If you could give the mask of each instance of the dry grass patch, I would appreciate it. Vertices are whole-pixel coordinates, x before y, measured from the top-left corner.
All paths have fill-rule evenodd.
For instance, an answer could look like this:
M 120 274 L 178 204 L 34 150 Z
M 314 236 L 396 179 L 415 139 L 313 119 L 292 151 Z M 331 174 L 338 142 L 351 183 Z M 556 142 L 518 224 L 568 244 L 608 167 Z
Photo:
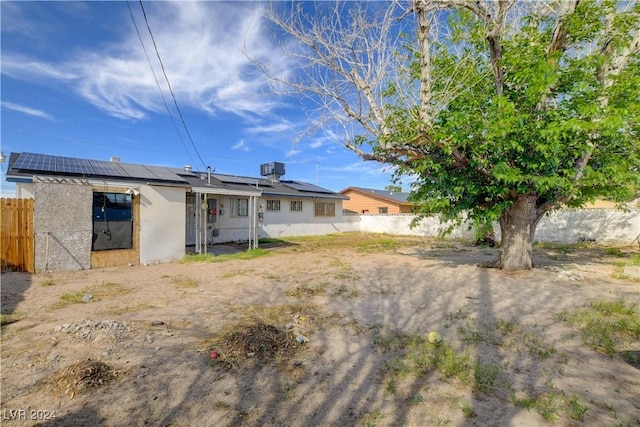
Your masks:
M 97 285 L 75 292 L 64 293 L 60 295 L 59 301 L 49 306 L 48 309 L 51 310 L 60 309 L 72 304 L 88 303 L 100 301 L 104 298 L 112 298 L 126 295 L 133 292 L 133 288 L 121 284 L 110 282 L 104 282 L 104 283 Z

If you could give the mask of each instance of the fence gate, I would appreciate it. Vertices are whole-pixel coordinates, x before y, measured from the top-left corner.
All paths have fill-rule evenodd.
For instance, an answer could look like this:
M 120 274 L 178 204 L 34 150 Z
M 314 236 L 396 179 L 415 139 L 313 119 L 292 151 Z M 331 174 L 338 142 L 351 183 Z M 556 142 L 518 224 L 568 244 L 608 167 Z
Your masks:
M 0 203 L 1 209 L 0 216 L 2 231 L 0 238 L 1 248 L 1 267 L 2 271 L 23 271 L 33 273 L 35 264 L 34 259 L 34 227 L 33 223 L 34 209 L 34 199 L 1 198 Z

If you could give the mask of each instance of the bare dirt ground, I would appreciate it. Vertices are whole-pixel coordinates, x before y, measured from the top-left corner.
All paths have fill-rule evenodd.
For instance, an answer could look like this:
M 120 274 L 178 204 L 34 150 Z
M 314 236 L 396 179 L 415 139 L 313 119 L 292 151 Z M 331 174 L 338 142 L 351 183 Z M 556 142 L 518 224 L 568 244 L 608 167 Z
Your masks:
M 630 247 L 615 255 L 600 248 L 536 249 L 537 269 L 511 274 L 478 266 L 494 257 L 498 249 L 477 247 L 460 242 L 359 235 L 344 235 L 321 238 L 292 240 L 290 244 L 268 248 L 265 256 L 216 262 L 175 263 L 36 275 L 2 273 L 2 314 L 14 321 L 2 327 L 1 415 L 3 425 L 188 426 L 300 426 L 327 425 L 432 426 L 640 425 L 640 371 L 632 356 L 640 354 L 640 342 L 633 338 L 616 338 L 614 353 L 606 354 L 583 339 L 580 326 L 565 320 L 596 302 L 622 302 L 637 312 L 640 295 L 639 282 L 615 278 L 616 262 Z M 429 343 L 425 336 L 433 330 L 441 333 L 442 343 Z

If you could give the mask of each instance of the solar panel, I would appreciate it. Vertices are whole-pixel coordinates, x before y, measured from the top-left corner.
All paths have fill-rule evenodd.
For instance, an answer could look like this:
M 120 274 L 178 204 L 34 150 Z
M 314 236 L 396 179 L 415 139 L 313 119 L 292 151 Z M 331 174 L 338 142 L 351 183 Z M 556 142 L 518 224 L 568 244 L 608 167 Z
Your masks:
M 121 163 L 120 165 L 124 171 L 129 177 L 134 178 L 147 179 L 154 180 L 158 177 L 150 171 L 148 169 L 141 165 L 125 163 Z
M 288 187 L 299 191 L 306 192 L 324 193 L 329 194 L 333 194 L 333 192 L 320 187 L 316 186 L 312 184 L 296 182 L 297 181 L 287 181 L 282 183 Z
M 18 158 L 13 166 L 14 168 L 19 169 L 24 169 L 31 170 L 55 172 L 56 165 L 55 156 L 49 155 L 29 153 L 22 153 Z
M 94 173 L 92 168 L 89 162 L 90 160 L 65 157 L 56 157 L 56 172 L 61 172 L 77 174 L 90 175 Z
M 94 172 L 96 175 L 118 177 L 128 177 L 128 175 L 122 168 L 118 162 L 101 161 L 95 160 L 90 160 L 89 162 L 92 167 Z
M 259 185 L 263 180 L 256 178 L 247 177 L 243 177 L 228 175 L 212 174 L 212 178 L 213 177 L 222 182 L 232 184 L 245 184 L 255 186 L 257 182 Z
M 172 181 L 185 181 L 175 173 L 168 168 L 164 167 L 154 166 L 145 166 L 149 171 L 155 175 L 158 179 Z

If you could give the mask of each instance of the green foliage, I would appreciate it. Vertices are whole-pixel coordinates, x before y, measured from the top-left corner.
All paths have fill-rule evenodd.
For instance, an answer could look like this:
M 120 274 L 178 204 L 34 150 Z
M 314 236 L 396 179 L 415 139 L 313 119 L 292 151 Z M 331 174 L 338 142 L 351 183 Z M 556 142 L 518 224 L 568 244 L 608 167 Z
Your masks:
M 570 312 L 564 312 L 559 315 L 562 320 L 578 328 L 583 343 L 594 350 L 609 356 L 614 355 L 625 341 L 632 342 L 640 339 L 640 317 L 637 312 L 635 303 L 629 304 L 621 300 L 616 301 L 594 301 L 588 307 Z
M 537 15 L 532 11 L 519 21 L 520 29 L 501 38 L 502 54 L 503 92 L 499 94 L 489 58 L 485 23 L 467 9 L 453 9 L 446 22 L 437 23 L 451 35 L 431 40 L 432 120 L 423 124 L 416 113 L 418 106 L 406 104 L 392 85 L 384 92 L 386 108 L 390 113 L 385 123 L 387 132 L 376 139 L 358 138 L 358 144 L 371 143 L 374 153 L 396 155 L 397 176 L 408 174 L 415 177 L 412 200 L 421 202 L 423 215 L 440 214 L 444 220 L 457 220 L 464 213 L 480 225 L 497 221 L 518 194 L 537 194 L 537 207 L 550 206 L 557 202 L 572 206 L 579 206 L 596 198 L 604 198 L 620 202 L 634 198 L 640 186 L 640 58 L 637 51 L 627 57 L 621 69 L 612 71 L 603 79 L 601 71 L 624 51 L 640 21 L 640 7 L 624 8 L 613 2 L 580 2 L 575 12 L 568 16 L 563 26 L 566 33 L 562 49 L 550 49 L 557 17 Z M 427 154 L 417 159 L 389 148 L 401 141 L 414 141 L 419 131 L 428 136 L 420 147 Z M 409 69 L 417 86 L 421 74 L 419 48 L 411 46 L 406 54 L 410 61 Z

